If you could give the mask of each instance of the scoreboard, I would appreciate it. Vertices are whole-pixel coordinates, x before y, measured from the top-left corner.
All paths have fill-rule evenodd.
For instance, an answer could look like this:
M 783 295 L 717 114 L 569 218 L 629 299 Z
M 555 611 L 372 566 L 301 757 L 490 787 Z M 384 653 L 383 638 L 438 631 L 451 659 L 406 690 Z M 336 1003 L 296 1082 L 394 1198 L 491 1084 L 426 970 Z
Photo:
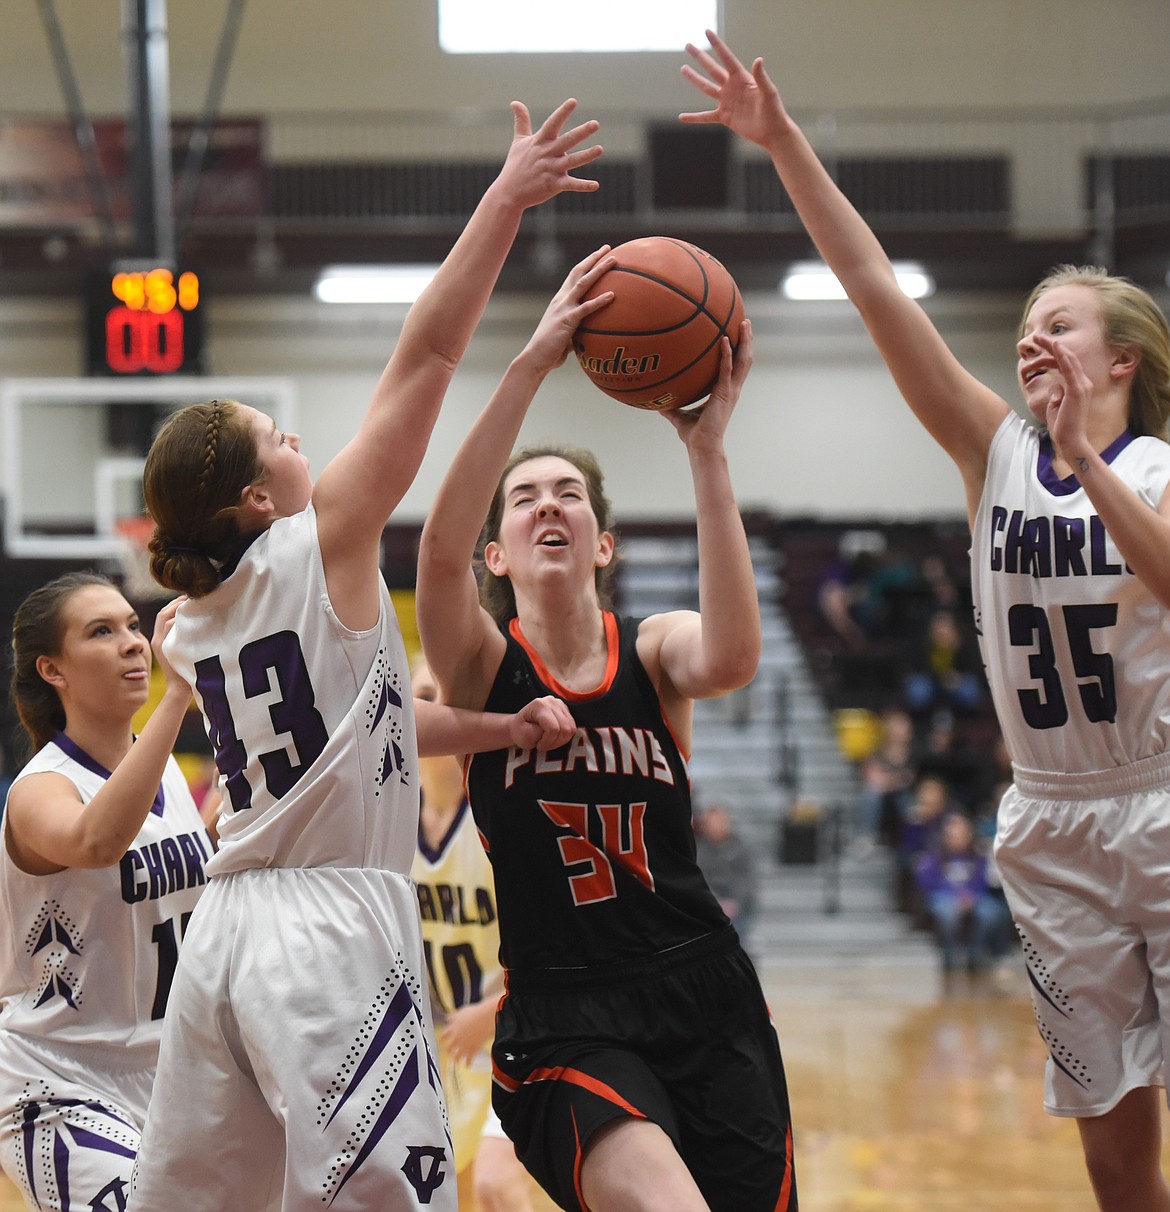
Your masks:
M 158 266 L 129 269 L 115 267 L 91 277 L 87 286 L 86 311 L 86 374 L 115 377 L 203 373 L 203 316 L 200 280 L 195 272 Z

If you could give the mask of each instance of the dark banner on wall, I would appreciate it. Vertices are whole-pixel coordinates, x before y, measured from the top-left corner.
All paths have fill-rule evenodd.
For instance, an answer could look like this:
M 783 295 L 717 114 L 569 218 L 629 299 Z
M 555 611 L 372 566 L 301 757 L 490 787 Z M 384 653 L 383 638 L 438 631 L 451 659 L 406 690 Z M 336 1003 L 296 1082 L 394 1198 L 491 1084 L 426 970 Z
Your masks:
M 55 227 L 75 222 L 81 226 L 98 218 L 86 177 L 83 160 L 71 125 L 63 120 L 18 119 L 0 122 L 0 227 Z M 196 218 L 256 216 L 265 212 L 262 124 L 258 119 L 229 119 L 216 122 L 204 156 L 194 214 Z M 130 172 L 132 151 L 125 122 L 118 120 L 104 120 L 93 123 L 97 152 L 108 186 L 115 221 L 131 219 Z M 171 129 L 173 177 L 177 188 L 195 124 L 194 120 L 174 120 Z

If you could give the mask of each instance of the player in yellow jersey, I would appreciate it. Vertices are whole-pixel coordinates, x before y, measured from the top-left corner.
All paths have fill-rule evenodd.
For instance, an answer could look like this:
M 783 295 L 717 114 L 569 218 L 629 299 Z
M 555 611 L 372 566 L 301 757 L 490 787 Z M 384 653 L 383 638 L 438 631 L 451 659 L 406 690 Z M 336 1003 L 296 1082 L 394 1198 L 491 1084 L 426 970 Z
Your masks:
M 417 852 L 411 873 L 417 887 L 427 970 L 457 1172 L 464 1177 L 470 1166 L 478 1212 L 530 1212 L 532 1183 L 491 1108 L 491 1064 L 488 1050 L 494 1034 L 495 1008 L 503 990 L 503 974 L 499 959 L 499 938 L 492 870 L 465 796 L 461 764 L 452 757 L 420 758 L 421 802 Z M 411 671 L 414 698 L 435 701 L 438 687 L 424 664 Z

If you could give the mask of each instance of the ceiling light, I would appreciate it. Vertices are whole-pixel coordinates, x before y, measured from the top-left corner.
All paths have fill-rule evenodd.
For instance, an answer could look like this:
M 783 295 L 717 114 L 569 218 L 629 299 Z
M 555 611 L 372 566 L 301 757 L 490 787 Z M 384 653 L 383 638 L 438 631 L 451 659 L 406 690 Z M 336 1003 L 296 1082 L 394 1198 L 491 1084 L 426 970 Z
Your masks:
M 836 277 L 823 261 L 801 261 L 792 264 L 781 283 L 782 293 L 789 299 L 802 301 L 819 300 L 843 300 L 847 298 L 846 292 Z M 934 292 L 935 283 L 922 265 L 916 262 L 893 262 L 896 279 L 904 294 L 915 299 L 926 297 Z
M 326 303 L 413 303 L 437 273 L 439 266 L 431 264 L 330 266 L 322 270 L 313 288 L 315 297 Z

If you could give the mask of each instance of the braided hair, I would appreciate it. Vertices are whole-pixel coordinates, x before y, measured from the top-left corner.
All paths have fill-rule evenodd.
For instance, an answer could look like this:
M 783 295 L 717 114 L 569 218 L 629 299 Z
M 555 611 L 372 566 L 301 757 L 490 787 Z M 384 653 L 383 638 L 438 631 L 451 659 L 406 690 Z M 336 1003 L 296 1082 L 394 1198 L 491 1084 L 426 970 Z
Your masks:
M 169 418 L 161 428 L 147 456 L 143 481 L 145 505 L 157 528 L 148 543 L 152 576 L 164 587 L 196 597 L 204 596 L 219 584 L 219 567 L 230 558 L 239 540 L 238 519 L 241 492 L 259 475 L 257 440 L 248 415 L 237 401 L 217 399 L 186 407 Z

